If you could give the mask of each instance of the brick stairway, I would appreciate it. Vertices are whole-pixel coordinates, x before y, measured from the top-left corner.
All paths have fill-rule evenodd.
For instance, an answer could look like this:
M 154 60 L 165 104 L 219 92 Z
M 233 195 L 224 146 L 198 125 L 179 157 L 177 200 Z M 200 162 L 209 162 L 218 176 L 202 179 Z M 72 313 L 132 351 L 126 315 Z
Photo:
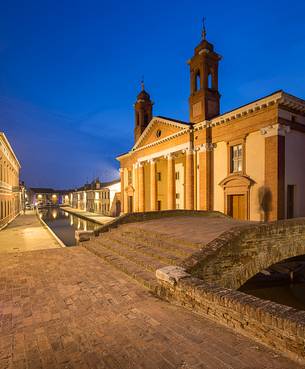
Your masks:
M 110 264 L 133 278 L 146 287 L 154 291 L 158 285 L 156 280 L 155 273 L 156 269 L 170 265 L 177 265 L 188 256 L 199 249 L 200 245 L 182 240 L 174 240 L 163 234 L 128 225 L 123 225 L 118 228 L 102 234 L 98 237 L 95 237 L 89 241 L 83 242 L 82 245 L 97 256 L 102 258 Z

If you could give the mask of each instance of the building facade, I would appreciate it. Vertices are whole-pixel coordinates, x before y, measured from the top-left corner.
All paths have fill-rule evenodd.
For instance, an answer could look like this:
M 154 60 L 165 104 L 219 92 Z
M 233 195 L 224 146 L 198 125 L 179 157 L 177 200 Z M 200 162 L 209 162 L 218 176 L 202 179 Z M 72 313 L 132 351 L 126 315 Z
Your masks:
M 19 183 L 20 164 L 9 142 L 4 133 L 0 132 L 0 229 L 2 228 L 18 215 L 22 209 L 22 194 Z
M 282 91 L 278 91 L 226 113 L 220 115 L 220 94 L 218 88 L 218 65 L 221 58 L 215 51 L 213 45 L 207 41 L 204 33 L 201 42 L 195 49 L 193 57 L 189 61 L 190 72 L 189 123 L 159 116 L 152 117 L 152 101 L 143 86 L 135 104 L 135 144 L 129 152 L 119 156 L 121 180 L 121 204 L 123 213 L 176 209 L 217 210 L 238 219 L 263 221 L 305 216 L 305 171 L 303 160 L 305 153 L 305 101 Z
M 74 208 L 86 211 L 92 212 L 103 215 L 115 217 L 119 215 L 121 211 L 120 198 L 120 188 L 121 184 L 120 180 L 116 180 L 111 182 L 102 183 L 97 179 L 91 183 L 79 188 L 69 194 L 69 204 Z

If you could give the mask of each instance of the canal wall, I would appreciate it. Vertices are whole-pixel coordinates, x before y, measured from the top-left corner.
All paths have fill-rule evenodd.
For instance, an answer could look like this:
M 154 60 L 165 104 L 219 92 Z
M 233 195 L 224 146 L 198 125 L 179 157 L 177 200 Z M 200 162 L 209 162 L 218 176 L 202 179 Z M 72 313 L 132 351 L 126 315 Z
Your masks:
M 239 291 L 208 284 L 202 280 L 191 276 L 182 268 L 176 267 L 166 267 L 161 269 L 157 270 L 156 275 L 160 286 L 157 290 L 158 295 L 169 302 L 185 307 L 203 316 L 225 325 L 274 349 L 282 353 L 297 361 L 305 364 L 305 311 L 299 311 L 293 308 L 285 306 L 251 296 Z
M 272 222 L 235 228 L 224 233 L 182 262 L 181 266 L 187 270 L 192 276 L 197 277 L 209 283 L 228 288 L 237 289 L 253 276 L 272 265 L 288 258 L 305 254 L 305 218 L 299 218 Z

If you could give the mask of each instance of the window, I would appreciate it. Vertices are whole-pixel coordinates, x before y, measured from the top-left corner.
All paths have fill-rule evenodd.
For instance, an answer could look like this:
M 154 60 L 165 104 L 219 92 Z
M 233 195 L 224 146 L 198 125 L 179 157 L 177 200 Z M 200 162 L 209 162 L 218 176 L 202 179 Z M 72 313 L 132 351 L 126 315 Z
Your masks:
M 157 181 L 161 181 L 161 172 L 157 172 Z
M 180 173 L 179 172 L 175 172 L 175 179 L 178 180 L 180 179 Z
M 160 129 L 159 128 L 156 132 L 156 137 L 159 138 L 160 138 L 161 134 L 162 133 Z
M 180 198 L 180 194 L 178 193 L 176 193 L 176 199 L 179 199 Z
M 241 172 L 242 170 L 243 157 L 243 153 L 242 144 L 240 144 L 231 147 L 231 172 L 235 173 L 236 172 Z
M 161 202 L 159 199 L 157 202 L 157 210 L 160 211 L 161 209 Z
M 200 71 L 198 71 L 196 72 L 195 81 L 194 90 L 195 92 L 200 90 Z
M 176 209 L 179 209 L 179 203 L 176 203 Z
M 211 89 L 212 89 L 212 75 L 210 72 L 208 75 L 208 88 Z

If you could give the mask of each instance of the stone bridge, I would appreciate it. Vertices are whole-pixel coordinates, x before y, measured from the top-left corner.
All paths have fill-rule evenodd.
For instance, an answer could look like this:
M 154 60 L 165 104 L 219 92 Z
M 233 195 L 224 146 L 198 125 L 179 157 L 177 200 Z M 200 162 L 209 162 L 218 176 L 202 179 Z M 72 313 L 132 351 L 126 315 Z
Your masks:
M 252 225 L 235 228 L 229 231 L 225 232 L 216 239 L 209 243 L 206 247 L 187 258 L 182 264 L 188 273 L 205 281 L 205 282 L 232 289 L 237 289 L 253 276 L 271 265 L 291 257 L 305 254 L 305 218 L 300 218 L 296 219 L 284 220 L 265 224 Z

